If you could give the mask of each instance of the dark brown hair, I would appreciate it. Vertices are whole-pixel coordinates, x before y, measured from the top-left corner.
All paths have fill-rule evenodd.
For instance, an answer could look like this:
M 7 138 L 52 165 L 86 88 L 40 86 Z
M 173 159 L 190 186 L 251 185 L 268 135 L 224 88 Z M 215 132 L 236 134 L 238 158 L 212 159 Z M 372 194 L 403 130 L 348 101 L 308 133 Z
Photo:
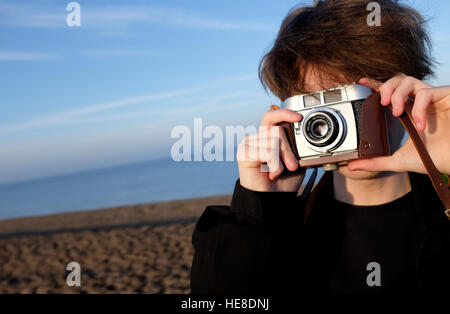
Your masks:
M 371 0 L 324 0 L 317 2 L 314 6 L 298 7 L 291 10 L 283 22 L 272 49 L 262 59 L 259 66 L 259 77 L 265 89 L 269 88 L 273 94 L 283 100 L 295 94 L 304 93 L 305 73 L 312 67 L 328 75 L 333 75 L 341 84 L 356 82 L 363 76 L 384 81 L 400 73 L 415 77 L 421 80 L 432 74 L 433 60 L 431 56 L 431 42 L 425 28 L 425 21 L 419 13 L 411 8 L 391 0 L 377 0 L 381 7 L 381 26 L 368 26 L 367 17 L 371 12 L 366 9 Z

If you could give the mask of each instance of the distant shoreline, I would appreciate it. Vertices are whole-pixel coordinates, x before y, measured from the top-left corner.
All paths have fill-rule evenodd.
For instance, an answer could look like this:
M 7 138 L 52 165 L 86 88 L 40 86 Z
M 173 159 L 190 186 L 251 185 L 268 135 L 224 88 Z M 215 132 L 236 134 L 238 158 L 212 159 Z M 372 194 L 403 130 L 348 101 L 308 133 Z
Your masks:
M 122 206 L 117 207 L 93 210 L 88 210 L 64 213 L 0 220 L 0 237 L 20 236 L 38 234 L 66 232 L 72 232 L 95 229 L 106 229 L 122 227 L 149 225 L 157 225 L 173 223 L 185 221 L 193 221 L 199 218 L 206 206 L 211 205 L 229 205 L 231 200 L 231 195 L 218 195 L 218 196 L 194 198 L 190 199 L 150 203 L 146 204 Z
M 0 186 L 0 220 L 65 213 L 150 203 L 223 195 L 232 193 L 238 174 L 237 165 L 228 163 L 176 163 L 167 158 L 153 161 L 131 164 L 124 166 L 100 169 L 67 175 L 47 178 L 4 186 Z

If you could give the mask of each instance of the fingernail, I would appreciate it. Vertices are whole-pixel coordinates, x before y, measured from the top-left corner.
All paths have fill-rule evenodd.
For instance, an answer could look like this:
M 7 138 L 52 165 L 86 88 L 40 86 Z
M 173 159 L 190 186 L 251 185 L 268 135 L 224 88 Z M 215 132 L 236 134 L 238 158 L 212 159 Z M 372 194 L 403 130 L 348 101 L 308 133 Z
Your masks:
M 416 123 L 416 127 L 418 130 L 422 130 L 423 125 L 422 122 L 418 122 Z
M 293 166 L 293 160 L 290 158 L 289 157 L 286 161 L 286 165 L 288 168 L 292 168 Z
M 295 159 L 291 159 L 290 162 L 290 167 L 291 169 L 295 169 L 298 165 L 298 163 Z

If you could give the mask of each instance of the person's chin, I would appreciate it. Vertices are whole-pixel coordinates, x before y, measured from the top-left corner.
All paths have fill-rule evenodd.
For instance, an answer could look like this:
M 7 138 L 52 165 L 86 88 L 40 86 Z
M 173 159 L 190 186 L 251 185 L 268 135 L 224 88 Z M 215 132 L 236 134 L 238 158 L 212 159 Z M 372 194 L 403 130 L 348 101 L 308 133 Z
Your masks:
M 381 172 L 358 171 L 352 171 L 346 166 L 340 166 L 338 172 L 345 177 L 355 180 L 362 180 L 373 179 L 379 177 L 381 174 Z

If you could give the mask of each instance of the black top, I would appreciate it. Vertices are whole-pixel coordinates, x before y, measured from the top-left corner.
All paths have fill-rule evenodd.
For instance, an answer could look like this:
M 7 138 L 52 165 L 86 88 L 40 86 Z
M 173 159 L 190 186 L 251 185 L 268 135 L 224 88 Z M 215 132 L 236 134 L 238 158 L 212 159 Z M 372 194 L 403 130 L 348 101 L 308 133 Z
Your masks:
M 331 292 L 339 294 L 350 293 L 376 294 L 381 292 L 410 293 L 417 292 L 416 273 L 416 259 L 418 247 L 418 224 L 414 208 L 412 193 L 408 194 L 392 202 L 377 206 L 355 206 L 335 201 L 336 210 L 343 215 L 344 232 L 341 246 L 336 265 L 333 271 L 331 283 Z
M 372 208 L 361 208 L 337 203 L 334 199 L 332 175 L 326 176 L 308 199 L 299 198 L 296 193 L 264 193 L 247 190 L 237 182 L 231 206 L 208 206 L 195 227 L 192 240 L 195 249 L 191 273 L 191 292 L 195 294 L 290 295 L 293 301 L 307 300 L 307 295 L 354 292 L 359 293 L 406 293 L 417 289 L 422 293 L 450 295 L 450 222 L 444 213 L 444 208 L 427 176 L 410 173 L 412 192 L 406 196 L 389 204 Z M 381 268 L 381 287 L 366 287 L 371 271 L 366 271 L 368 262 L 377 262 Z M 304 219 L 307 202 L 312 205 L 311 213 L 305 224 Z

